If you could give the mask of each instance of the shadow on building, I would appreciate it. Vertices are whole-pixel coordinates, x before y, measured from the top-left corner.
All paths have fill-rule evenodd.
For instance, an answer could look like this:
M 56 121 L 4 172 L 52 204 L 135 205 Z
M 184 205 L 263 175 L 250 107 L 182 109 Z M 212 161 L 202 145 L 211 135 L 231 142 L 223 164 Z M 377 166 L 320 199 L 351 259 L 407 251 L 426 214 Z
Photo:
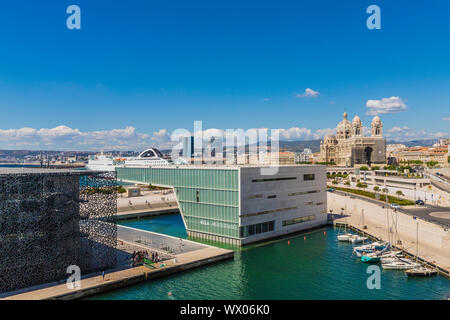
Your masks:
M 117 234 L 116 217 L 117 205 L 116 180 L 115 173 L 93 172 L 89 171 L 11 168 L 1 168 L 0 173 L 0 293 L 6 292 L 66 279 L 71 275 L 66 272 L 68 267 L 74 265 L 79 267 L 82 275 L 115 267 L 117 260 Z

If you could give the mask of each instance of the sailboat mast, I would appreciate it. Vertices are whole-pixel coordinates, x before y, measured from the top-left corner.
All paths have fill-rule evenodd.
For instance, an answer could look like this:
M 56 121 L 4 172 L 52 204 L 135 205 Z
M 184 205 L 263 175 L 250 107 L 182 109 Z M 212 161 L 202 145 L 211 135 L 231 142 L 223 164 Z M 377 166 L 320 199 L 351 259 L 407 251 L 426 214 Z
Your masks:
M 417 263 L 418 255 L 418 244 L 419 228 L 419 224 L 416 218 L 416 261 Z
M 389 222 L 389 218 L 388 197 L 388 190 L 386 184 L 386 179 L 384 179 L 385 194 L 386 206 L 386 210 L 387 226 L 387 230 L 388 240 L 389 244 L 391 242 L 390 237 Z

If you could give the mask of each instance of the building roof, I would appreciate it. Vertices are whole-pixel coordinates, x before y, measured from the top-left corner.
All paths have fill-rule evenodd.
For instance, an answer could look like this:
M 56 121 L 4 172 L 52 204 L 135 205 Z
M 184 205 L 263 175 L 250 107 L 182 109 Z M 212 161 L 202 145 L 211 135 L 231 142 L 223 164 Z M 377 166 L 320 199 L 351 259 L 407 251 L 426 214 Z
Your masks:
M 0 175 L 23 174 L 61 174 L 68 175 L 66 174 L 77 175 L 85 175 L 91 173 L 102 173 L 98 171 L 85 170 L 65 169 L 56 169 L 40 168 L 18 167 L 0 167 Z
M 222 164 L 205 164 L 201 165 L 191 164 L 186 165 L 170 165 L 172 166 L 157 165 L 149 167 L 134 167 L 130 166 L 124 167 L 118 167 L 119 169 L 123 168 L 128 169 L 126 168 L 135 169 L 217 169 L 215 170 L 226 169 L 233 170 L 241 168 L 260 168 L 277 167 L 275 166 L 284 167 L 313 167 L 322 166 L 324 165 L 310 164 L 284 164 L 274 165 L 266 164 L 268 165 L 250 164 L 228 164 L 230 165 Z

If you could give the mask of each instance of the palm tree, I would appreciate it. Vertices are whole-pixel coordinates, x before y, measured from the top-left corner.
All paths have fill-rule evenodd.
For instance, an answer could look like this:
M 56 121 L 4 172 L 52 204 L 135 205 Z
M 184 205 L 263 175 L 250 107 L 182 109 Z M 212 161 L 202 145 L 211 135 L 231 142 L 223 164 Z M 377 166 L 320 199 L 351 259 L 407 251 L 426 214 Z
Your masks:
M 399 189 L 396 193 L 399 197 L 402 196 L 404 196 L 403 192 L 400 190 Z

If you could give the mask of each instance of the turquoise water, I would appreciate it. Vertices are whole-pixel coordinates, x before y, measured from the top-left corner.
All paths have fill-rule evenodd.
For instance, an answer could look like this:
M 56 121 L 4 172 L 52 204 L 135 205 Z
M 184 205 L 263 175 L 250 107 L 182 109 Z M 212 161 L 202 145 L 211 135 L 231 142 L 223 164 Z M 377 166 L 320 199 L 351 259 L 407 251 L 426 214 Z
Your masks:
M 118 224 L 139 229 L 160 233 L 180 238 L 186 239 L 187 235 L 181 216 L 182 215 L 176 214 L 172 215 L 168 215 L 160 216 L 154 218 L 142 219 L 137 219 L 120 221 Z
M 366 273 L 368 265 L 360 262 L 352 253 L 352 248 L 350 244 L 336 242 L 337 229 L 325 228 L 290 238 L 290 245 L 287 239 L 275 241 L 260 245 L 246 247 L 241 251 L 236 252 L 234 260 L 192 270 L 163 279 L 144 283 L 97 296 L 92 299 L 168 299 L 168 292 L 172 292 L 173 299 L 224 299 L 228 300 L 239 299 L 444 299 L 450 296 L 450 280 L 440 276 L 429 278 L 409 278 L 401 271 L 381 271 L 381 290 L 369 290 L 365 284 L 370 275 Z M 126 221 L 120 224 L 153 231 L 162 232 L 179 237 L 186 234 L 180 215 L 174 215 L 141 220 Z

